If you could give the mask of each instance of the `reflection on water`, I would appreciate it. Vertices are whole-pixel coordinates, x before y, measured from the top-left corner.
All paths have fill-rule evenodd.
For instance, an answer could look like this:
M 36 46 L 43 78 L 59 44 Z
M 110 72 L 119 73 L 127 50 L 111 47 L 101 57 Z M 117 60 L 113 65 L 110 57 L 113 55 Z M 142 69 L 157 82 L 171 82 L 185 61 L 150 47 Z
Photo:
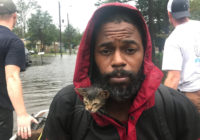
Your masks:
M 73 76 L 75 65 L 76 55 L 63 55 L 63 57 L 58 56 L 54 57 L 44 57 L 42 58 L 43 62 L 43 65 L 41 65 L 40 57 L 38 58 L 34 58 L 33 61 L 33 65 L 29 67 L 25 71 L 20 74 L 23 86 L 24 99 L 26 107 L 28 113 L 33 114 L 43 109 L 48 109 L 51 102 L 56 93 L 60 90 L 65 86 L 71 84 L 73 80 Z M 16 118 L 15 116 L 14 131 L 15 133 L 16 131 Z

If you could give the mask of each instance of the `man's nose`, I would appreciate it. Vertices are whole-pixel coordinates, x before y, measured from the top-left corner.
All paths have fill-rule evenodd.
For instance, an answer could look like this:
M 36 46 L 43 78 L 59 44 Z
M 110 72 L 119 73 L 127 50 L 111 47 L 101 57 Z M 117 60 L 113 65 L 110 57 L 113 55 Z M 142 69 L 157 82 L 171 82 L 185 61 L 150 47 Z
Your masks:
M 126 65 L 123 55 L 120 51 L 116 51 L 113 55 L 112 63 L 112 67 L 116 68 L 117 67 L 124 67 Z

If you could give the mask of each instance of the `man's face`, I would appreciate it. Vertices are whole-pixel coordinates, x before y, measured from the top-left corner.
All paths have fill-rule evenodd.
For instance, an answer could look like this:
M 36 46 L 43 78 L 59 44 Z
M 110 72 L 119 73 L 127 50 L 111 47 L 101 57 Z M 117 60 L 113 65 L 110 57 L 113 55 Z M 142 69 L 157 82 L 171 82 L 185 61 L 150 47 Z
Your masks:
M 130 86 L 130 85 L 134 80 L 136 81 L 140 78 L 138 75 L 139 72 L 143 63 L 143 59 L 144 53 L 141 35 L 136 27 L 136 26 L 126 22 L 114 23 L 116 22 L 110 22 L 103 25 L 102 26 L 97 36 L 95 46 L 95 61 L 98 68 L 102 76 L 106 76 L 106 81 L 102 81 L 106 83 L 107 83 L 111 86 L 119 87 L 121 90 L 125 89 Z
M 105 74 L 110 73 L 116 70 L 124 70 L 132 72 L 136 74 L 137 74 L 141 67 L 143 60 L 144 53 L 142 41 L 140 34 L 137 28 L 133 25 L 129 23 L 125 22 L 118 23 L 112 22 L 103 25 L 100 30 L 98 35 L 97 36 L 95 47 L 95 61 L 99 69 L 101 74 Z M 121 83 L 126 83 L 130 82 L 130 81 L 129 77 L 124 77 L 120 75 L 115 76 L 117 77 L 113 77 L 109 79 L 110 84 Z

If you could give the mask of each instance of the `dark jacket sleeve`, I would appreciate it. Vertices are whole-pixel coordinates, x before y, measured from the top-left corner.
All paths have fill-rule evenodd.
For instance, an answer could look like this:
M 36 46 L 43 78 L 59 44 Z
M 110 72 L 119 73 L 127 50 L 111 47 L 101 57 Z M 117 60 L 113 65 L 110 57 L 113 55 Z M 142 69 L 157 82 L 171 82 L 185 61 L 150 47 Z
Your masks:
M 74 87 L 71 85 L 64 88 L 60 91 L 58 93 L 54 98 L 50 106 L 49 112 L 45 125 L 42 135 L 42 140 L 71 140 L 70 130 L 71 118 L 73 110 L 74 103 L 77 95 L 76 94 L 74 91 Z
M 171 95 L 173 96 L 173 100 L 175 115 L 175 122 L 174 122 L 176 125 L 176 139 L 179 140 L 199 140 L 200 138 L 200 114 L 197 110 L 195 106 L 193 104 L 186 96 L 181 93 L 174 91 L 172 90 L 174 89 L 170 89 L 171 91 Z

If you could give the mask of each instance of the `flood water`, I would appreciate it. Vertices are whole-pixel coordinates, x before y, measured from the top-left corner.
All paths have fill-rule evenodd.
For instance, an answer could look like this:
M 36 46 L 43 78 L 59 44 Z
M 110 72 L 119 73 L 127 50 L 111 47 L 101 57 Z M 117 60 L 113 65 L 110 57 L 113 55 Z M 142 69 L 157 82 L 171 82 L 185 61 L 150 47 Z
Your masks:
M 34 114 L 43 109 L 49 109 L 49 106 L 53 98 L 57 92 L 67 85 L 72 84 L 76 58 L 76 55 L 63 55 L 62 58 L 59 55 L 52 57 L 38 57 L 33 59 L 33 62 L 31 66 L 26 69 L 26 71 L 20 73 L 23 87 L 23 95 L 27 112 L 30 114 Z M 14 112 L 14 132 L 16 132 L 16 116 Z

